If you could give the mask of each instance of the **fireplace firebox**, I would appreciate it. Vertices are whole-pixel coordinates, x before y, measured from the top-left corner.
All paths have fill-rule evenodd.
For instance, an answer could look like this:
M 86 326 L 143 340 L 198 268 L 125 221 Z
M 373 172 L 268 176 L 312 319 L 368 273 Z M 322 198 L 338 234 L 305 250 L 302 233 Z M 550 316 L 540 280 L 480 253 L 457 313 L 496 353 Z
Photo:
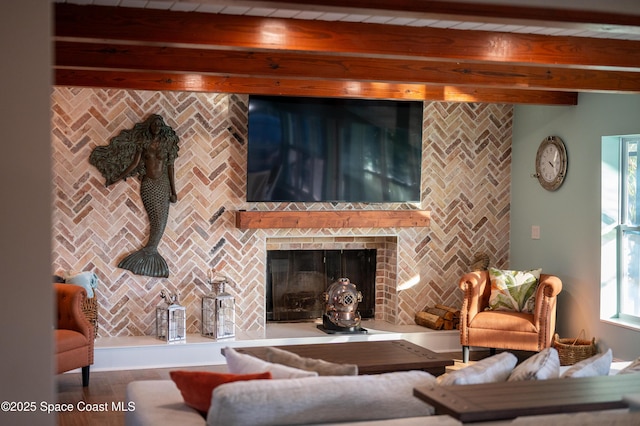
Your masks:
M 272 250 L 267 252 L 267 274 L 266 301 L 267 321 L 308 321 L 321 318 L 325 308 L 324 294 L 331 284 L 342 278 L 348 278 L 362 294 L 363 300 L 357 305 L 362 319 L 375 318 L 376 249 L 354 249 L 352 250 Z

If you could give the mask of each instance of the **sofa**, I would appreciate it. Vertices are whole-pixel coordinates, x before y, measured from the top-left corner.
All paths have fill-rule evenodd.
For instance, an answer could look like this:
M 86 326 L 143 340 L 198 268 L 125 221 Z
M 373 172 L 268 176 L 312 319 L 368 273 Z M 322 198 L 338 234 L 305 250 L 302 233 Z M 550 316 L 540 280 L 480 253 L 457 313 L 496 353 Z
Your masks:
M 543 380 L 560 374 L 559 363 L 554 349 L 550 348 L 517 367 L 513 355 L 505 352 L 478 362 L 464 369 L 448 373 L 437 378 L 423 371 L 408 371 L 369 375 L 326 376 L 313 374 L 296 377 L 294 370 L 281 370 L 277 364 L 254 359 L 245 363 L 246 357 L 238 361 L 238 354 L 227 348 L 227 366 L 233 374 L 247 374 L 247 370 L 260 371 L 273 376 L 270 380 L 243 380 L 224 383 L 217 386 L 207 396 L 208 408 L 197 410 L 187 405 L 184 384 L 174 380 L 159 380 L 137 381 L 129 383 L 126 393 L 128 406 L 136 408 L 125 412 L 125 423 L 129 426 L 163 425 L 178 424 L 182 426 L 281 425 L 319 424 L 326 425 L 348 424 L 355 425 L 460 425 L 460 421 L 445 415 L 434 415 L 434 409 L 414 396 L 413 389 L 418 386 L 432 385 L 470 384 L 488 381 L 509 380 L 510 375 L 519 380 Z M 591 420 L 613 419 L 620 425 L 640 424 L 640 413 L 626 410 L 604 412 L 576 413 L 569 415 L 544 416 L 547 423 L 554 424 L 554 418 L 565 424 L 609 424 L 605 423 L 590 423 Z M 563 368 L 562 373 L 566 377 L 579 377 L 583 374 L 596 374 L 592 361 L 576 368 Z M 601 368 L 611 360 L 609 351 L 594 359 L 596 367 Z M 513 424 L 540 424 L 536 416 L 513 419 Z M 597 374 L 609 374 L 610 368 L 601 369 Z M 640 363 L 638 359 L 634 368 L 638 371 Z
M 56 326 L 54 330 L 56 369 L 57 374 L 80 368 L 82 372 L 82 384 L 84 388 L 89 385 L 90 368 L 94 360 L 94 331 L 92 326 L 82 310 L 82 302 L 87 296 L 86 290 L 81 286 L 70 284 L 53 283 L 56 296 L 57 316 Z
M 429 373 L 414 371 L 365 376 L 321 376 L 308 378 L 244 381 L 224 384 L 214 390 L 209 411 L 206 418 L 195 410 L 185 405 L 181 393 L 172 380 L 139 381 L 130 383 L 127 388 L 127 401 L 135 403 L 135 410 L 125 413 L 126 426 L 138 426 L 179 424 L 183 426 L 226 425 L 274 425 L 329 424 L 366 422 L 379 425 L 394 424 L 402 419 L 402 425 L 458 425 L 457 421 L 447 416 L 434 416 L 432 407 L 413 397 L 413 387 L 435 379 Z

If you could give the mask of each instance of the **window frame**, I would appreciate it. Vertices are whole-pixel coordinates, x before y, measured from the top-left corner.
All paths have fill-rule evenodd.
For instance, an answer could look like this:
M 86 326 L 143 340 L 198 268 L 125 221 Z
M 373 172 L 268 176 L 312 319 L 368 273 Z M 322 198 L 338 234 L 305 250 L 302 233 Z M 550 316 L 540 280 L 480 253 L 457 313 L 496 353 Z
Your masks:
M 636 141 L 640 146 L 640 135 L 627 135 L 607 137 L 602 138 L 601 191 L 601 281 L 600 317 L 602 321 L 609 322 L 629 328 L 640 330 L 640 314 L 636 315 L 622 312 L 623 305 L 622 300 L 624 292 L 624 244 L 625 232 L 640 232 L 640 225 L 629 224 L 628 215 L 628 168 L 629 161 L 627 144 Z M 613 235 L 615 235 L 615 268 L 611 264 L 611 256 L 607 249 Z M 609 223 L 604 218 L 613 219 L 615 223 Z M 616 187 L 615 194 L 611 196 L 614 184 Z M 612 214 L 615 209 L 616 213 L 615 219 Z M 614 183 L 613 172 L 617 177 Z M 615 297 L 610 294 L 613 289 Z

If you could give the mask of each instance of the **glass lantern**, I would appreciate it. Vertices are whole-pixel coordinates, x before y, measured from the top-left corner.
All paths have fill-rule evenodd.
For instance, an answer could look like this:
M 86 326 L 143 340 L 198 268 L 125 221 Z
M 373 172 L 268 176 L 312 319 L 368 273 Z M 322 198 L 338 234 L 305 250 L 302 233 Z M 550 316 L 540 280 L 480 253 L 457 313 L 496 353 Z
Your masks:
M 161 293 L 162 302 L 156 307 L 156 337 L 169 343 L 182 343 L 186 342 L 186 308 L 178 304 L 177 295 L 171 295 L 167 296 L 163 289 Z
M 225 286 L 227 283 L 227 277 L 220 277 L 210 273 L 208 281 L 212 287 L 211 292 L 203 296 L 202 301 L 202 326 L 201 335 L 213 339 L 225 339 L 235 337 L 235 298 L 225 291 Z

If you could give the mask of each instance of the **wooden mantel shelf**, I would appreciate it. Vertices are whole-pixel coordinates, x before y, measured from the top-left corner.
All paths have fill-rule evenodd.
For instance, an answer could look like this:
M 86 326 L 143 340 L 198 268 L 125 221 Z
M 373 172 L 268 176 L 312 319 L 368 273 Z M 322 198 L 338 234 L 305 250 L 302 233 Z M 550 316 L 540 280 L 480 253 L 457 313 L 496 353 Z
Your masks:
M 236 227 L 242 229 L 306 228 L 382 228 L 405 227 L 428 227 L 430 223 L 430 212 L 422 210 L 356 210 L 334 211 L 247 211 L 241 210 L 236 212 Z

